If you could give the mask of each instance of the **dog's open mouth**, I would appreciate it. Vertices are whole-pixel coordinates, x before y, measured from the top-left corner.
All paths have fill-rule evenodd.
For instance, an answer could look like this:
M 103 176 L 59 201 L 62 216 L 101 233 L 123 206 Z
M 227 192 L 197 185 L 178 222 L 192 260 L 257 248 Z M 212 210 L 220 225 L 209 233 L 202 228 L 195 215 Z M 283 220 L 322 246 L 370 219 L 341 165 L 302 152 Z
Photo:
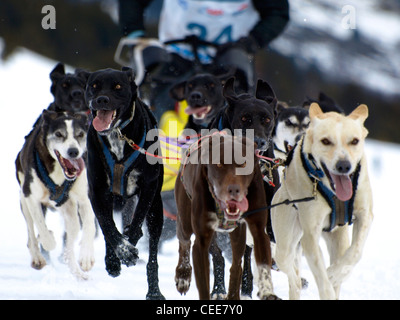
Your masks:
M 117 110 L 95 110 L 94 113 L 94 118 L 92 124 L 96 131 L 101 132 L 110 129 L 113 122 L 116 118 L 117 114 Z
M 81 173 L 85 167 L 84 161 L 82 158 L 74 159 L 67 159 L 61 156 L 61 154 L 56 150 L 55 149 L 55 153 L 61 166 L 63 170 L 64 176 L 69 180 L 73 180 L 77 178 Z
M 240 218 L 242 213 L 246 212 L 248 209 L 248 201 L 246 197 L 242 197 L 244 198 L 240 201 L 232 200 L 224 201 L 220 201 L 221 207 L 224 213 L 225 219 L 228 220 L 232 221 L 236 221 Z
M 209 112 L 210 112 L 212 108 L 211 106 L 195 107 L 188 106 L 185 110 L 185 113 L 189 115 L 193 115 L 194 118 L 200 120 L 204 119 Z
M 335 174 L 328 170 L 326 166 L 324 165 L 323 164 L 323 169 L 329 180 L 332 188 L 336 194 L 337 198 L 342 201 L 347 201 L 351 199 L 353 195 L 353 186 L 352 179 L 351 175 L 341 175 Z

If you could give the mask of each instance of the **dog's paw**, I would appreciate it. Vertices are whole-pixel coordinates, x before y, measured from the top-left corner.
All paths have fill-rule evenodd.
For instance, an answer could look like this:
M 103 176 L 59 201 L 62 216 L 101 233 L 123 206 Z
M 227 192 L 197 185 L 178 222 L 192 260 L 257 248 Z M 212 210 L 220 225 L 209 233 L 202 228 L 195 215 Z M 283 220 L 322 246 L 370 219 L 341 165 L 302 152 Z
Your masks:
M 122 263 L 128 267 L 136 265 L 137 260 L 139 259 L 138 252 L 137 248 L 132 245 L 127 239 L 123 238 L 122 239 L 122 240 L 118 246 L 116 247 L 115 252 L 118 258 L 120 259 L 121 263 Z
M 95 259 L 93 255 L 91 254 L 92 255 L 81 256 L 79 260 L 79 265 L 81 269 L 81 270 L 86 272 L 91 270 L 93 268 L 95 261 Z
M 45 266 L 46 266 L 46 261 L 44 257 L 40 255 L 39 255 L 36 257 L 32 258 L 31 266 L 33 269 L 40 270 Z
M 158 287 L 157 289 L 152 292 L 149 291 L 146 296 L 146 300 L 165 300 L 165 298 L 160 291 Z
M 181 295 L 184 294 L 186 295 L 190 287 L 190 279 L 185 279 L 179 278 L 181 279 L 175 278 L 176 286 L 177 290 Z
M 110 277 L 114 277 L 114 278 L 119 276 L 121 271 L 121 263 L 118 257 L 114 255 L 112 256 L 106 255 L 105 260 L 105 268 Z
M 190 264 L 182 263 L 177 266 L 175 276 L 176 287 L 178 292 L 182 295 L 182 294 L 186 294 L 189 289 L 191 281 L 191 278 L 192 268 Z
M 73 266 L 70 266 L 70 270 L 71 272 L 75 277 L 78 281 L 87 281 L 89 278 L 89 274 L 86 273 L 81 271 L 77 265 Z
M 56 245 L 56 243 L 53 232 L 51 231 L 49 231 L 44 234 L 40 234 L 38 237 L 38 241 L 42 244 L 43 249 L 47 251 L 51 251 L 55 249 Z
M 224 293 L 218 293 L 213 291 L 211 294 L 211 300 L 226 300 L 227 296 L 226 292 Z
M 259 295 L 260 300 L 283 300 L 274 294 L 272 292 L 271 294 L 260 296 Z

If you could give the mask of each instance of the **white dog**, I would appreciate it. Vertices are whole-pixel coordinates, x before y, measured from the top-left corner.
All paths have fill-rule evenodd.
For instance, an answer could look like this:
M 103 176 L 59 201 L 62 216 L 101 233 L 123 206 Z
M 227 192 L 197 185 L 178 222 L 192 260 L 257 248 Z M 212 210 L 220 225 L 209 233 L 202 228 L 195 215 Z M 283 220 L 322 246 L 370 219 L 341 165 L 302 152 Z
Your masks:
M 280 188 L 274 196 L 273 205 L 289 200 L 294 203 L 278 205 L 272 209 L 272 224 L 276 240 L 276 254 L 275 258 L 279 268 L 289 276 L 289 299 L 300 299 L 301 283 L 299 264 L 302 249 L 316 281 L 321 299 L 338 299 L 341 283 L 350 273 L 354 266 L 360 259 L 373 217 L 372 208 L 372 196 L 364 150 L 364 141 L 368 132 L 363 124 L 368 115 L 367 105 L 360 105 L 347 117 L 335 112 L 323 113 L 318 104 L 313 102 L 309 110 L 311 123 L 303 138 L 297 145 L 287 164 L 285 177 Z M 330 267 L 326 268 L 319 244 L 319 240 L 321 236 L 326 240 L 330 258 Z M 348 227 L 353 222 L 353 232 L 350 245 Z

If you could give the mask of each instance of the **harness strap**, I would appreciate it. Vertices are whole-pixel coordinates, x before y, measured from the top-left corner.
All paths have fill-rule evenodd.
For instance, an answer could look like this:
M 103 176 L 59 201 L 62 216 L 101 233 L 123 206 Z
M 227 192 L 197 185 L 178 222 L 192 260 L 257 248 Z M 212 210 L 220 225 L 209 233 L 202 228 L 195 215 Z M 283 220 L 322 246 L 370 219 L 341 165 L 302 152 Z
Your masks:
M 223 117 L 221 114 L 218 124 L 218 130 L 221 131 L 224 129 L 223 126 Z
M 256 209 L 249 211 L 245 212 L 242 216 L 244 218 L 249 216 L 255 213 L 257 213 L 261 211 L 266 210 L 273 208 L 277 206 L 284 205 L 288 205 L 303 202 L 307 202 L 315 200 L 315 195 L 312 195 L 314 196 L 291 200 L 287 199 L 281 202 Z
M 136 106 L 136 102 L 134 101 L 132 105 L 132 112 L 130 118 L 129 118 L 120 125 L 119 128 L 121 130 L 125 128 L 133 119 L 135 114 Z
M 69 192 L 73 185 L 76 180 L 69 180 L 65 179 L 64 183 L 60 186 L 54 183 L 54 182 L 50 177 L 47 170 L 39 157 L 39 153 L 35 150 L 35 162 L 39 178 L 44 184 L 50 193 L 50 200 L 55 201 L 56 203 L 56 207 L 63 205 L 69 198 Z
M 102 145 L 103 154 L 105 158 L 106 163 L 110 170 L 111 175 L 111 179 L 110 191 L 115 194 L 120 195 L 125 195 L 125 189 L 124 187 L 125 183 L 125 179 L 131 168 L 133 164 L 141 153 L 139 150 L 134 150 L 132 154 L 124 161 L 117 161 L 111 153 L 104 140 L 102 136 L 98 135 L 100 141 Z M 147 130 L 145 125 L 143 137 L 139 143 L 139 147 L 142 148 L 145 143 L 145 139 Z
M 342 201 L 338 199 L 334 192 L 329 189 L 321 180 L 325 175 L 324 171 L 316 166 L 314 159 L 309 155 L 307 157 L 303 151 L 303 145 L 301 141 L 301 158 L 303 166 L 307 173 L 309 177 L 313 181 L 317 181 L 317 188 L 318 192 L 322 195 L 332 209 L 330 217 L 330 226 L 324 229 L 325 232 L 329 232 L 337 226 L 343 226 L 347 224 L 351 225 L 352 223 L 353 205 L 357 187 L 359 174 L 361 167 L 359 162 L 355 171 L 352 175 L 353 195 L 351 199 L 347 201 Z

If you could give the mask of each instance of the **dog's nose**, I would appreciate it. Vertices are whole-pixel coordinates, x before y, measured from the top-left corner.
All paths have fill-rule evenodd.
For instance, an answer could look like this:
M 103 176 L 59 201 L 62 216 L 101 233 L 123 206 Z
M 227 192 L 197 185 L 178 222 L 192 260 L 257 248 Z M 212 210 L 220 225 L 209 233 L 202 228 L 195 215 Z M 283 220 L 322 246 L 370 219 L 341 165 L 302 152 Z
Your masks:
M 351 167 L 351 163 L 347 160 L 339 160 L 336 165 L 336 169 L 338 173 L 342 174 L 346 174 L 350 171 Z
M 72 158 L 76 158 L 79 154 L 79 150 L 76 148 L 69 148 L 67 152 L 69 157 Z
M 75 91 L 74 89 L 71 93 L 71 96 L 74 98 L 78 98 L 82 96 L 83 94 L 83 90 L 77 89 Z
M 110 100 L 107 96 L 99 96 L 98 98 L 97 96 L 96 103 L 100 105 L 107 104 L 111 101 Z
M 254 140 L 257 145 L 257 149 L 259 149 L 263 151 L 265 151 L 267 148 L 268 144 L 266 140 L 264 139 L 260 139 L 262 138 L 255 137 Z
M 231 197 L 231 198 L 235 198 L 239 195 L 240 191 L 240 186 L 237 184 L 230 184 L 232 185 L 228 185 L 228 192 Z
M 202 99 L 202 95 L 201 92 L 200 92 L 195 91 L 190 94 L 190 99 L 193 100 L 198 100 Z

